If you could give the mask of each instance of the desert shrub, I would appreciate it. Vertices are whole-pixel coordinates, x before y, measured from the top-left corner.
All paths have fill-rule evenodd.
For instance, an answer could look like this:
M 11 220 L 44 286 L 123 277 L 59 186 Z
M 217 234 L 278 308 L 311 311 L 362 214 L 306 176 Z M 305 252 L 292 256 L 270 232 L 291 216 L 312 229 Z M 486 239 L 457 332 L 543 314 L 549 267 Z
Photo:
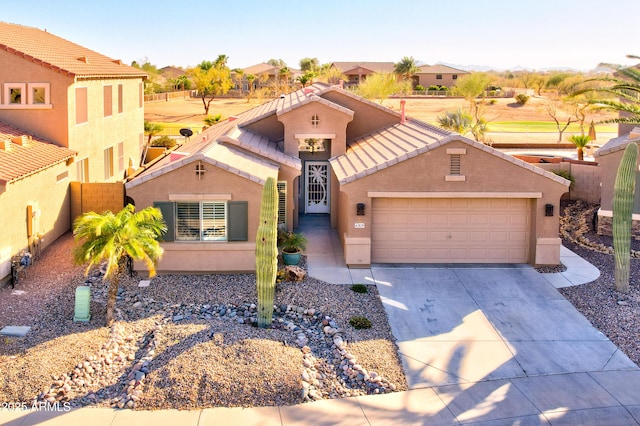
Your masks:
M 525 105 L 528 101 L 530 97 L 527 95 L 523 93 L 516 95 L 515 98 L 516 102 L 521 105 Z
M 155 139 L 151 142 L 151 146 L 156 147 L 160 147 L 171 148 L 175 147 L 177 143 L 176 140 L 166 135 L 161 136 Z
M 553 171 L 553 173 L 566 179 L 570 181 L 571 183 L 571 185 L 569 186 L 573 187 L 575 182 L 575 180 L 572 174 L 566 170 L 559 170 L 557 171 Z
M 367 286 L 363 284 L 354 284 L 350 287 L 354 292 L 361 293 L 367 293 L 368 291 Z
M 425 87 L 421 85 L 416 85 L 415 87 L 415 91 L 425 91 Z
M 370 320 L 363 316 L 354 316 L 349 320 L 349 324 L 355 328 L 358 329 L 366 329 L 371 328 L 372 325 Z
M 440 88 L 443 86 L 433 85 L 432 85 L 428 87 L 429 92 L 430 91 L 437 91 L 444 90 L 442 89 Z
M 491 99 L 490 101 L 489 99 L 489 104 L 492 105 L 496 104 L 497 102 L 497 100 L 495 99 Z

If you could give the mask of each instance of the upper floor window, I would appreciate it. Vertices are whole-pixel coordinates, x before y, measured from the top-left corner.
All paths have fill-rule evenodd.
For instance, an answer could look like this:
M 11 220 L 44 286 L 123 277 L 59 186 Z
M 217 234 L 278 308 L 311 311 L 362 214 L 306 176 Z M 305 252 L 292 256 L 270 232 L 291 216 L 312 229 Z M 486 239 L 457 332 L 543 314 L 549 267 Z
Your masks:
M 453 76 L 452 74 L 452 79 L 455 80 L 459 79 L 458 78 L 458 75 L 454 74 Z
M 112 86 L 108 85 L 103 87 L 104 99 L 104 116 L 107 117 L 111 116 L 113 111 L 112 108 L 113 97 L 112 94 Z
M 118 86 L 118 113 L 122 113 L 123 111 L 123 86 L 124 85 L 120 84 Z
M 2 87 L 2 102 L 0 102 L 0 108 L 7 109 L 49 109 L 52 107 L 50 101 L 50 87 L 49 83 L 5 83 L 1 85 Z
M 442 74 L 436 74 L 436 79 L 438 80 L 442 80 L 443 76 L 442 78 Z
M 87 87 L 77 87 L 75 91 L 76 111 L 76 124 L 79 124 L 88 122 L 88 98 Z

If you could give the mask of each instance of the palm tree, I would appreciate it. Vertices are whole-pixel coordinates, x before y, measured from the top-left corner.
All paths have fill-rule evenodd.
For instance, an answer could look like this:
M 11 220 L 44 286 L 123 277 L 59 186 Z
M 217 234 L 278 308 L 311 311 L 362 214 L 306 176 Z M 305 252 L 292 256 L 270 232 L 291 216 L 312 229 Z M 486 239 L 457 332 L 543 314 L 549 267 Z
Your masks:
M 405 56 L 399 62 L 394 64 L 394 73 L 403 76 L 405 80 L 410 80 L 413 75 L 420 72 L 420 68 L 416 64 L 414 58 Z
M 149 272 L 149 276 L 155 276 L 155 268 L 164 251 L 157 240 L 167 229 L 159 209 L 150 206 L 136 213 L 133 205 L 129 204 L 116 214 L 108 211 L 102 214 L 92 212 L 86 213 L 76 219 L 74 223 L 74 233 L 76 244 L 73 251 L 74 262 L 79 265 L 86 264 L 85 275 L 94 266 L 100 265 L 104 261 L 108 262 L 104 279 L 109 281 L 106 314 L 106 326 L 110 327 L 113 323 L 113 317 L 121 270 L 121 265 L 127 256 L 135 260 L 141 260 L 145 262 Z
M 574 96 L 589 92 L 595 92 L 612 96 L 619 100 L 605 99 L 601 99 L 589 100 L 589 103 L 601 108 L 616 111 L 622 114 L 619 117 L 603 121 L 605 123 L 640 124 L 640 70 L 637 66 L 631 67 L 625 67 L 621 65 L 609 64 L 600 64 L 616 71 L 613 77 L 596 78 L 585 80 L 585 83 L 599 82 L 603 85 L 595 88 L 589 87 L 572 92 Z M 640 59 L 640 56 L 632 55 L 627 55 L 628 58 L 635 59 Z
M 148 139 L 147 144 L 150 144 L 151 142 L 152 137 L 161 132 L 164 128 L 165 127 L 161 124 L 148 121 L 144 120 L 144 132 L 148 135 Z
M 577 148 L 578 160 L 583 160 L 584 158 L 583 148 L 588 145 L 591 141 L 589 135 L 573 135 L 567 139 L 574 144 Z

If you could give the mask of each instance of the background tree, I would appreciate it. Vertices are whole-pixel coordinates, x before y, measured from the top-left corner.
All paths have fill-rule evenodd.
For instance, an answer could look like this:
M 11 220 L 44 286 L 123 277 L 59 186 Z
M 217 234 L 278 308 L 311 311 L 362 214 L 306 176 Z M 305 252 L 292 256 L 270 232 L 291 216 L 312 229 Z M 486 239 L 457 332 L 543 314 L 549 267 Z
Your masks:
M 439 126 L 445 129 L 464 135 L 470 132 L 472 125 L 472 118 L 469 114 L 464 112 L 460 109 L 454 111 L 448 111 L 441 115 L 437 117 L 437 121 Z
M 401 92 L 406 90 L 407 84 L 408 82 L 404 81 L 399 83 L 394 73 L 374 73 L 369 76 L 363 81 L 359 85 L 356 91 L 360 96 L 370 100 L 379 99 L 380 104 L 392 94 Z
M 297 81 L 303 86 L 301 87 L 305 87 L 313 83 L 313 81 L 316 75 L 314 72 L 305 72 L 304 74 L 298 77 L 297 77 L 296 81 Z
M 116 214 L 109 211 L 102 214 L 92 212 L 86 213 L 76 219 L 74 223 L 74 233 L 76 244 L 73 253 L 74 263 L 79 264 L 87 264 L 85 275 L 89 272 L 92 267 L 99 266 L 106 261 L 106 271 L 103 279 L 109 282 L 106 313 L 106 326 L 110 327 L 113 323 L 113 316 L 119 284 L 119 279 L 124 259 L 128 256 L 135 260 L 141 260 L 145 262 L 150 276 L 154 276 L 157 263 L 163 254 L 163 250 L 158 239 L 167 229 L 159 209 L 151 207 L 135 212 L 135 207 L 130 204 Z
M 251 99 L 255 89 L 254 82 L 256 80 L 256 76 L 252 74 L 250 74 L 246 76 L 248 83 L 248 89 L 247 102 L 249 103 Z
M 281 68 L 282 67 L 286 67 L 287 65 L 284 60 L 280 59 L 269 59 L 266 63 L 275 67 Z
M 348 76 L 344 75 L 338 68 L 332 67 L 334 68 L 328 67 L 322 71 L 318 76 L 318 80 L 332 85 L 340 84 L 340 81 L 348 81 Z
M 312 58 L 306 57 L 302 59 L 299 61 L 300 69 L 303 73 L 309 73 L 307 72 L 316 73 L 319 71 L 319 62 L 317 58 Z
M 411 80 L 413 75 L 420 72 L 420 68 L 416 64 L 415 60 L 412 56 L 410 57 L 404 56 L 399 62 L 394 64 L 394 73 L 401 76 L 406 80 Z
M 548 114 L 556 124 L 558 132 L 558 143 L 562 142 L 563 133 L 564 133 L 571 123 L 575 122 L 578 120 L 573 116 L 565 114 L 566 118 L 566 124 L 562 115 L 563 115 L 555 101 L 547 99 L 545 103 L 545 108 Z
M 215 96 L 227 93 L 229 89 L 233 86 L 231 79 L 231 73 L 229 69 L 226 65 L 226 55 L 219 55 L 215 63 L 204 60 L 196 67 L 189 70 L 188 72 L 192 79 L 202 101 L 206 116 L 208 115 L 211 102 L 214 100 Z
M 145 120 L 144 123 L 144 132 L 148 135 L 148 139 L 147 144 L 150 144 L 153 137 L 154 136 L 160 133 L 164 128 L 163 124 L 157 123 L 156 123 Z
M 147 58 L 142 59 L 144 60 L 136 61 L 132 61 L 131 66 L 139 69 L 147 73 L 148 77 L 144 82 L 144 94 L 151 94 L 159 92 L 161 90 L 161 86 L 158 82 L 159 76 L 160 74 L 155 65 L 151 64 Z

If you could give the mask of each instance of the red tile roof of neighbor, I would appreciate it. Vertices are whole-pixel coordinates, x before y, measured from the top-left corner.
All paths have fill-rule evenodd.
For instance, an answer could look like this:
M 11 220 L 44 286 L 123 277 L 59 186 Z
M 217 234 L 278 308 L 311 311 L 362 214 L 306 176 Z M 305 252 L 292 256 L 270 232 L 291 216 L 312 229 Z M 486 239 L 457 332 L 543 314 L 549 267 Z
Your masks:
M 10 23 L 0 22 L 0 49 L 48 67 L 70 76 L 79 77 L 147 77 L 146 73 L 136 68 L 124 64 L 120 61 L 108 57 L 40 29 Z
M 0 183 L 5 184 L 23 178 L 59 163 L 75 156 L 76 152 L 67 148 L 61 147 L 33 137 L 34 136 L 26 135 L 24 131 L 4 123 L 0 122 L 0 144 L 4 143 L 10 146 L 8 150 L 4 147 L 0 147 Z M 14 138 L 21 138 L 26 142 L 21 145 L 13 141 Z

